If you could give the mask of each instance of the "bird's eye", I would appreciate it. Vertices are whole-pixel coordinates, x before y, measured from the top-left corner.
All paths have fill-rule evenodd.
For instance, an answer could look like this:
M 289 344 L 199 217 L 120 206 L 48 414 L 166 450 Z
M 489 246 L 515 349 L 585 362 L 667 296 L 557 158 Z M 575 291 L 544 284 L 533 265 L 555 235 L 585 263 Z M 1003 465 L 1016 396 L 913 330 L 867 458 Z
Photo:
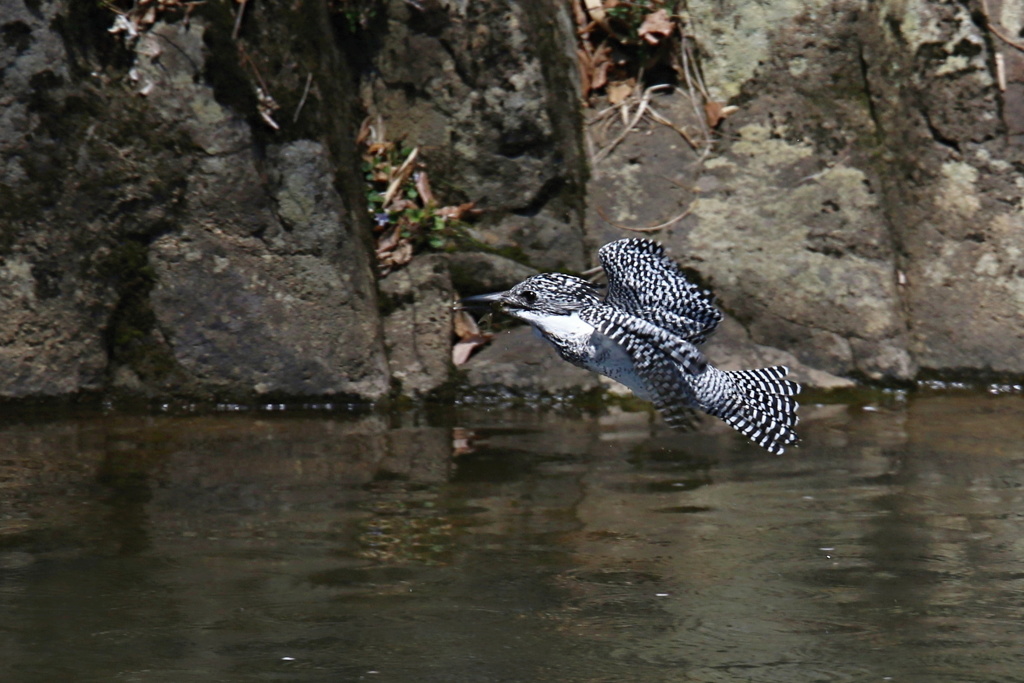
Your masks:
M 537 300 L 537 294 L 532 290 L 525 290 L 520 294 L 520 298 L 527 304 L 534 304 Z

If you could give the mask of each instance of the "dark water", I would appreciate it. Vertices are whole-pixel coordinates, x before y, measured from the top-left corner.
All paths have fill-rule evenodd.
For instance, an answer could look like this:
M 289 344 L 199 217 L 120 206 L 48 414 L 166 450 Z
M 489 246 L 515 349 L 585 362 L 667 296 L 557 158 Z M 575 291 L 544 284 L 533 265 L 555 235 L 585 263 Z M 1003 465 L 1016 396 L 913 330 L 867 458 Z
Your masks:
M 650 424 L 645 414 L 573 417 L 477 410 L 442 415 L 352 419 L 326 413 L 163 416 L 82 415 L 53 419 L 7 417 L 0 432 L 0 681 L 1024 681 L 1024 397 L 960 395 L 885 398 L 869 404 L 804 406 L 803 446 L 778 458 L 764 454 L 722 429 L 682 435 Z

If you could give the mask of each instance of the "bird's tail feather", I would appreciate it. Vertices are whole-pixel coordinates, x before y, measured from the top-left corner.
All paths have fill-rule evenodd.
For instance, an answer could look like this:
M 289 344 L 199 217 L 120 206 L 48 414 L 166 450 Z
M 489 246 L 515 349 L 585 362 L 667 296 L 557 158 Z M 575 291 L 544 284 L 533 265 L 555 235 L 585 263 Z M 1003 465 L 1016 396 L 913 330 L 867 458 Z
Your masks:
M 794 428 L 798 421 L 797 410 L 799 405 L 795 398 L 802 388 L 798 383 L 785 379 L 789 369 L 784 366 L 774 366 L 754 370 L 728 371 L 724 373 L 732 380 L 735 392 L 729 414 L 721 416 L 725 422 L 755 443 L 774 454 L 781 454 L 785 447 L 796 442 L 797 438 Z

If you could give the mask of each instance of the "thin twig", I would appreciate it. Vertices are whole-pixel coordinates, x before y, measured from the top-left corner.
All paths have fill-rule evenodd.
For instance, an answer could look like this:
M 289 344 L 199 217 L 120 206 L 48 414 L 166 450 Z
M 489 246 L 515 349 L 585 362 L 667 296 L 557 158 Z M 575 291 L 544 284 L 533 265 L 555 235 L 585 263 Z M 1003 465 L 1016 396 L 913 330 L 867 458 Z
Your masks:
M 993 24 L 989 17 L 990 16 L 987 0 L 981 0 L 982 13 L 985 19 L 985 26 L 996 36 L 1009 46 L 1018 50 L 1024 51 L 1024 44 L 1015 41 L 1005 34 Z M 994 61 L 996 81 L 1000 92 L 1006 92 L 1005 58 L 1002 51 L 996 51 L 994 55 Z
M 590 122 L 591 124 L 608 116 L 614 113 L 619 109 L 619 105 L 611 105 L 595 113 L 593 117 L 591 117 Z
M 661 175 L 662 179 L 668 182 L 673 184 L 682 189 L 689 192 L 694 192 L 696 193 L 702 191 L 697 187 L 688 185 L 684 185 L 683 182 L 665 175 Z
M 654 110 L 652 106 L 648 105 L 648 114 L 652 120 L 663 125 L 670 128 L 679 134 L 690 146 L 695 151 L 699 150 L 699 146 L 696 142 L 682 127 L 678 126 L 668 119 L 664 117 Z
M 602 219 L 609 224 L 617 228 L 628 231 L 646 233 L 660 230 L 670 226 L 689 215 L 693 210 L 696 200 L 694 200 L 683 212 L 667 221 L 656 225 L 644 227 L 633 227 L 620 224 L 613 221 L 609 218 L 600 205 L 595 205 L 595 209 Z
M 248 0 L 238 0 L 239 6 L 237 11 L 234 25 L 231 37 L 233 41 L 238 39 L 242 19 Z
M 811 174 L 800 179 L 792 187 L 797 187 L 807 182 L 819 179 L 824 177 L 846 162 L 850 155 L 850 151 L 846 151 L 842 157 L 818 172 Z
M 981 0 L 981 6 L 985 19 L 986 27 L 995 35 L 1008 45 L 1018 50 L 1024 51 L 1024 43 L 1017 42 L 997 28 L 990 19 L 990 14 L 987 0 Z
M 622 131 L 615 139 L 596 154 L 593 163 L 598 163 L 609 155 L 625 138 L 636 126 L 642 118 L 648 106 L 652 93 L 668 88 L 673 86 L 666 84 L 659 84 L 648 88 L 644 90 L 639 102 L 635 113 L 625 124 Z M 625 103 L 626 107 L 625 112 L 629 105 Z M 634 100 L 635 96 L 630 98 Z
M 247 64 L 258 81 L 258 85 L 266 92 L 269 94 L 269 90 L 266 83 L 263 78 L 251 56 L 248 53 L 242 45 L 239 45 L 239 52 L 243 61 Z
M 313 76 L 311 71 L 308 75 L 303 93 L 293 116 L 293 123 L 297 123 L 302 110 L 309 94 Z
M 617 137 L 610 143 L 597 152 L 592 163 L 597 164 L 609 155 L 622 141 L 639 121 L 643 114 L 646 104 L 646 100 L 642 100 L 638 106 L 636 114 L 632 122 L 627 122 L 623 125 L 623 129 Z
M 698 90 L 705 100 L 711 100 L 711 97 L 707 90 L 699 70 L 690 63 L 694 61 L 690 57 L 690 47 L 685 35 L 683 35 L 682 48 L 684 55 L 684 60 L 686 60 L 687 70 L 692 73 L 695 82 L 696 82 Z
M 1024 51 L 1024 43 L 1015 41 L 1000 30 L 995 27 L 990 21 L 986 21 L 986 26 L 998 37 L 1008 45 L 1020 51 Z
M 706 141 L 706 147 L 702 156 L 706 157 L 709 153 L 713 142 L 711 131 L 707 123 L 707 115 L 702 103 L 710 100 L 709 96 L 697 70 L 692 66 L 689 54 L 689 48 L 684 38 L 681 53 L 683 72 L 694 113 Z M 698 92 L 703 97 L 703 101 L 699 101 Z

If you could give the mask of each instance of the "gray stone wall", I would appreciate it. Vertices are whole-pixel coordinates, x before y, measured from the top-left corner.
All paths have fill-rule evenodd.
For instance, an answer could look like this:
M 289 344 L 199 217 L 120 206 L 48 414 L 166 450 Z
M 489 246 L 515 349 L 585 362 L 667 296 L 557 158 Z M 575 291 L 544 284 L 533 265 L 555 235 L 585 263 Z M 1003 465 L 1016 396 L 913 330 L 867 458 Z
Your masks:
M 234 37 L 237 3 L 207 3 L 189 14 L 164 12 L 135 39 L 109 32 L 115 13 L 99 3 L 0 1 L 0 398 L 54 397 L 115 390 L 142 397 L 223 400 L 336 396 L 371 402 L 395 392 L 424 397 L 452 383 L 446 301 L 537 269 L 584 270 L 600 244 L 628 233 L 613 224 L 643 226 L 686 214 L 652 235 L 716 292 L 731 318 L 722 347 L 737 365 L 786 354 L 813 384 L 843 384 L 839 376 L 901 382 L 929 375 L 1024 377 L 1024 109 L 1024 58 L 985 23 L 1012 37 L 1022 29 L 1016 3 L 990 1 L 988 17 L 958 2 L 735 2 L 690 5 L 686 24 L 712 98 L 737 106 L 706 155 L 694 152 L 673 129 L 646 121 L 602 161 L 589 163 L 587 116 L 577 82 L 570 6 L 545 2 L 367 2 L 368 23 L 349 25 L 323 0 L 306 0 L 289 7 L 249 2 Z M 419 148 L 442 203 L 474 202 L 484 212 L 468 231 L 479 257 L 424 254 L 380 282 L 374 271 L 371 229 L 354 136 L 367 114 L 384 124 L 390 138 Z M 537 340 L 517 337 L 464 374 L 481 385 L 510 384 L 526 394 L 594 389 L 586 376 L 532 373 L 528 361 L 512 380 L 507 368 L 550 351 Z M 659 111 L 685 125 L 690 103 L 682 90 L 651 96 Z

